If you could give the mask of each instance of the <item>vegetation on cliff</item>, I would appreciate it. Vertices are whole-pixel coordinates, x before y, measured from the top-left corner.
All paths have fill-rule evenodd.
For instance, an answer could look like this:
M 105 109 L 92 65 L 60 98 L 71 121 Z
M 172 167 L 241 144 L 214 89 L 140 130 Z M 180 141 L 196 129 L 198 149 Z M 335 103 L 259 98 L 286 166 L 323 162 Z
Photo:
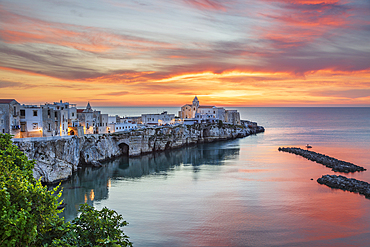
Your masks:
M 104 208 L 99 211 L 87 205 L 82 205 L 79 210 L 82 214 L 71 222 L 64 222 L 64 219 L 59 218 L 58 213 L 62 211 L 57 209 L 60 204 L 58 200 L 62 193 L 58 191 L 58 187 L 52 190 L 42 185 L 41 180 L 34 180 L 33 173 L 34 161 L 30 160 L 12 143 L 10 135 L 6 135 L 0 134 L 0 246 L 133 246 L 121 229 L 127 222 L 122 220 L 122 216 L 111 210 Z

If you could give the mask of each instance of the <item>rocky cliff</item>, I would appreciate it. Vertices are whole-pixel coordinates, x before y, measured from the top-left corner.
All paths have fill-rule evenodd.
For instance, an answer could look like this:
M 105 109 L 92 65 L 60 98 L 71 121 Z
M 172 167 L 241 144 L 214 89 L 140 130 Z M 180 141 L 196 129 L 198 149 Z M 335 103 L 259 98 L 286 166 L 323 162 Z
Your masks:
M 82 137 L 73 136 L 73 138 L 53 140 L 30 140 L 14 139 L 13 142 L 26 154 L 28 158 L 35 160 L 34 177 L 41 178 L 44 183 L 54 183 L 68 178 L 80 167 L 88 165 L 99 165 L 101 161 L 108 160 L 122 155 L 133 156 L 137 156 L 142 154 L 171 149 L 193 144 L 238 138 L 258 133 L 263 132 L 264 128 L 260 126 L 248 127 L 234 126 L 228 125 L 220 126 L 216 124 L 195 124 L 197 125 L 185 126 L 148 128 L 141 130 L 108 134 L 87 135 Z

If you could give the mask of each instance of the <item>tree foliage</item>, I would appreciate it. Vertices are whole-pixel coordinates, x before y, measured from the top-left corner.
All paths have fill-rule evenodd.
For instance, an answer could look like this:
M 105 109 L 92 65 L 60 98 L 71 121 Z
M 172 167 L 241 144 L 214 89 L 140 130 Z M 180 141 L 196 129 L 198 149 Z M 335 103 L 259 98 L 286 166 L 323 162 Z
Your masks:
M 11 136 L 7 134 L 0 134 L 0 246 L 133 246 L 120 228 L 127 225 L 127 221 L 123 221 L 122 216 L 111 210 L 104 208 L 99 211 L 87 205 L 80 206 L 80 216 L 70 222 L 65 223 L 63 218 L 59 218 L 58 214 L 62 211 L 57 209 L 61 202 L 57 202 L 61 195 L 62 191 L 59 192 L 59 186 L 51 190 L 41 184 L 41 180 L 34 179 L 33 174 L 34 161 L 30 161 L 16 146 L 12 144 Z
M 69 224 L 68 224 L 64 235 L 60 238 L 53 241 L 52 246 L 76 246 L 80 247 L 97 246 L 132 246 L 126 235 L 120 229 L 120 227 L 126 226 L 127 222 L 123 220 L 122 216 L 116 212 L 105 207 L 101 210 L 96 210 L 92 207 L 84 203 L 79 209 L 80 215 Z

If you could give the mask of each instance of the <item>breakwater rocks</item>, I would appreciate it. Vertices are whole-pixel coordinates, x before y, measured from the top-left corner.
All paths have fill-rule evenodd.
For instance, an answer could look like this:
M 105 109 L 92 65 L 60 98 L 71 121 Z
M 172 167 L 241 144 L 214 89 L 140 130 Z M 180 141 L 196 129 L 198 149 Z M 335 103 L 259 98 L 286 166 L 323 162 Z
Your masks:
M 340 189 L 352 192 L 358 193 L 363 195 L 367 198 L 370 198 L 370 184 L 366 182 L 350 178 L 345 177 L 340 175 L 339 176 L 333 175 L 323 175 L 322 177 L 317 179 L 318 183 L 327 185 L 328 187 Z
M 35 159 L 34 176 L 37 179 L 41 177 L 42 181 L 46 183 L 54 183 L 69 178 L 79 167 L 88 166 L 100 166 L 100 161 L 109 160 L 122 155 L 131 156 L 137 156 L 142 154 L 178 148 L 188 145 L 218 141 L 239 138 L 258 133 L 264 132 L 264 128 L 256 125 L 247 127 L 230 125 L 206 124 L 196 124 L 194 125 L 183 125 L 172 127 L 157 127 L 131 131 L 106 134 L 87 135 L 82 137 L 72 136 L 68 136 L 64 138 L 37 138 L 13 139 L 13 143 L 17 145 L 26 155 L 30 159 Z
M 286 147 L 288 148 L 283 147 L 279 147 L 278 151 L 281 151 L 295 154 L 303 157 L 307 159 L 324 165 L 327 167 L 332 168 L 333 171 L 338 172 L 342 172 L 346 173 L 360 171 L 365 171 L 366 169 L 360 166 L 355 165 L 355 164 L 340 160 L 337 159 L 332 157 L 311 151 L 305 150 L 300 148 L 292 147 Z

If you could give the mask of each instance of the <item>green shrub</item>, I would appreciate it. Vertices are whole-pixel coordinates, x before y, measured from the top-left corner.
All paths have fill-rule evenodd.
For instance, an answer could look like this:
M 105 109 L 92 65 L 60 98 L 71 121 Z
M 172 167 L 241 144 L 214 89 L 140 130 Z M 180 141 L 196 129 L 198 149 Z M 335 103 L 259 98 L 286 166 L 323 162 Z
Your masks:
M 99 246 L 132 246 L 132 243 L 128 240 L 128 236 L 126 236 L 120 228 L 128 224 L 118 213 L 105 207 L 101 210 L 96 210 L 92 207 L 86 204 L 82 204 L 79 210 L 81 214 L 70 223 L 66 223 L 64 230 L 65 234 L 60 238 L 53 240 L 51 246 L 76 246 L 80 247 Z
M 34 180 L 33 173 L 34 161 L 30 161 L 16 146 L 12 144 L 11 136 L 7 134 L 0 134 L 0 246 L 132 246 L 127 237 L 120 228 L 128 224 L 115 211 L 105 208 L 100 211 L 83 204 L 80 208 L 81 215 L 70 223 L 64 223 L 64 219 L 59 218 L 58 214 L 63 210 L 56 209 L 61 203 L 57 201 L 61 197 L 62 190 L 58 194 L 59 186 L 51 190 L 41 184 L 41 180 Z

